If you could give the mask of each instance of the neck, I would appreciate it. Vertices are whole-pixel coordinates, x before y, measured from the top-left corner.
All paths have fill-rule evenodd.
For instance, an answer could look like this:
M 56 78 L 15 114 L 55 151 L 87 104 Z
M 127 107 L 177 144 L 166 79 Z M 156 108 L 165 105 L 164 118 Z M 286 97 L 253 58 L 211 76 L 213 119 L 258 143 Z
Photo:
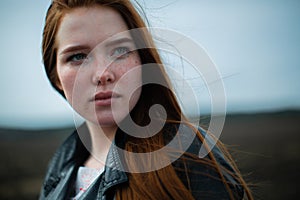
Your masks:
M 86 160 L 85 165 L 86 167 L 95 168 L 102 168 L 105 164 L 106 158 L 112 142 L 115 136 L 117 130 L 117 126 L 107 127 L 102 127 L 91 122 L 87 122 L 87 126 L 89 130 L 91 138 L 91 142 L 92 146 L 91 150 L 91 154 L 87 161 Z

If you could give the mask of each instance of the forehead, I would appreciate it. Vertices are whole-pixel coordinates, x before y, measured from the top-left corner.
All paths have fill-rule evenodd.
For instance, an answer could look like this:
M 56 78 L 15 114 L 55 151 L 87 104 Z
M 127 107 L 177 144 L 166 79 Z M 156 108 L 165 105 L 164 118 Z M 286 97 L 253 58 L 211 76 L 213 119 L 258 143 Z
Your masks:
M 83 43 L 92 44 L 97 44 L 118 33 L 128 30 L 128 28 L 125 22 L 119 13 L 113 9 L 108 7 L 102 6 L 97 6 L 90 7 L 82 7 L 73 9 L 65 14 L 61 22 L 56 36 L 56 40 L 58 49 L 63 46 L 71 44 Z

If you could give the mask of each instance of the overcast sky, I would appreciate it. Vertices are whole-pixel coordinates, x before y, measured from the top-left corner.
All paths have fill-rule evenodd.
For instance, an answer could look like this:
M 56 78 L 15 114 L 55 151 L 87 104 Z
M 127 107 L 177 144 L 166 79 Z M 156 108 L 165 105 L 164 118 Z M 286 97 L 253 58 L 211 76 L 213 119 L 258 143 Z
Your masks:
M 166 28 L 174 29 L 192 38 L 204 48 L 217 66 L 223 78 L 226 91 L 228 112 L 251 112 L 277 110 L 289 108 L 300 108 L 300 37 L 300 0 L 229 0 L 225 1 L 221 0 L 158 0 L 144 1 L 141 2 L 150 20 L 151 25 Z M 45 13 L 50 2 L 49 0 L 0 0 L 1 46 L 0 88 L 1 92 L 0 117 L 0 126 L 5 127 L 33 128 L 60 127 L 73 124 L 73 119 L 71 109 L 65 101 L 53 90 L 48 82 L 43 69 L 41 54 L 41 36 Z

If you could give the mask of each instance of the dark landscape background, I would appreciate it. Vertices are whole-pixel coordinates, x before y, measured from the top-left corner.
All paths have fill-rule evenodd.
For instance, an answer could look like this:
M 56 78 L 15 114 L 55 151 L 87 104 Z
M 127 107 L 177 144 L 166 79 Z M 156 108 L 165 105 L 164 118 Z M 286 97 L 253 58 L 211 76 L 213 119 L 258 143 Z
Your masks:
M 281 112 L 250 114 L 233 114 L 227 116 L 224 128 L 221 136 L 221 140 L 228 145 L 231 151 L 247 181 L 254 184 L 253 189 L 256 199 L 266 200 L 293 199 L 298 199 L 298 192 L 300 185 L 300 111 L 283 111 Z M 73 131 L 74 127 L 67 127 L 67 128 L 56 130 L 15 130 L 2 128 L 0 131 L 0 154 L 1 158 L 0 173 L 0 199 L 5 199 L 9 200 L 18 199 L 22 200 L 33 199 L 37 199 L 46 169 L 49 160 L 60 143 Z

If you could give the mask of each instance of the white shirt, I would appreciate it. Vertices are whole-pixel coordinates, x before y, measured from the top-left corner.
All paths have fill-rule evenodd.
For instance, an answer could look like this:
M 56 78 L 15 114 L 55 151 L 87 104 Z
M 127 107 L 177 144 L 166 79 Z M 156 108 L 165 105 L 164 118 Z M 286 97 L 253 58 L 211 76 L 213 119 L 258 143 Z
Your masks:
M 75 186 L 75 197 L 71 198 L 73 200 L 77 200 L 88 188 L 96 179 L 98 177 L 103 173 L 104 169 L 104 166 L 103 168 L 99 170 L 97 169 L 84 167 L 80 167 L 78 170 L 77 175 Z

